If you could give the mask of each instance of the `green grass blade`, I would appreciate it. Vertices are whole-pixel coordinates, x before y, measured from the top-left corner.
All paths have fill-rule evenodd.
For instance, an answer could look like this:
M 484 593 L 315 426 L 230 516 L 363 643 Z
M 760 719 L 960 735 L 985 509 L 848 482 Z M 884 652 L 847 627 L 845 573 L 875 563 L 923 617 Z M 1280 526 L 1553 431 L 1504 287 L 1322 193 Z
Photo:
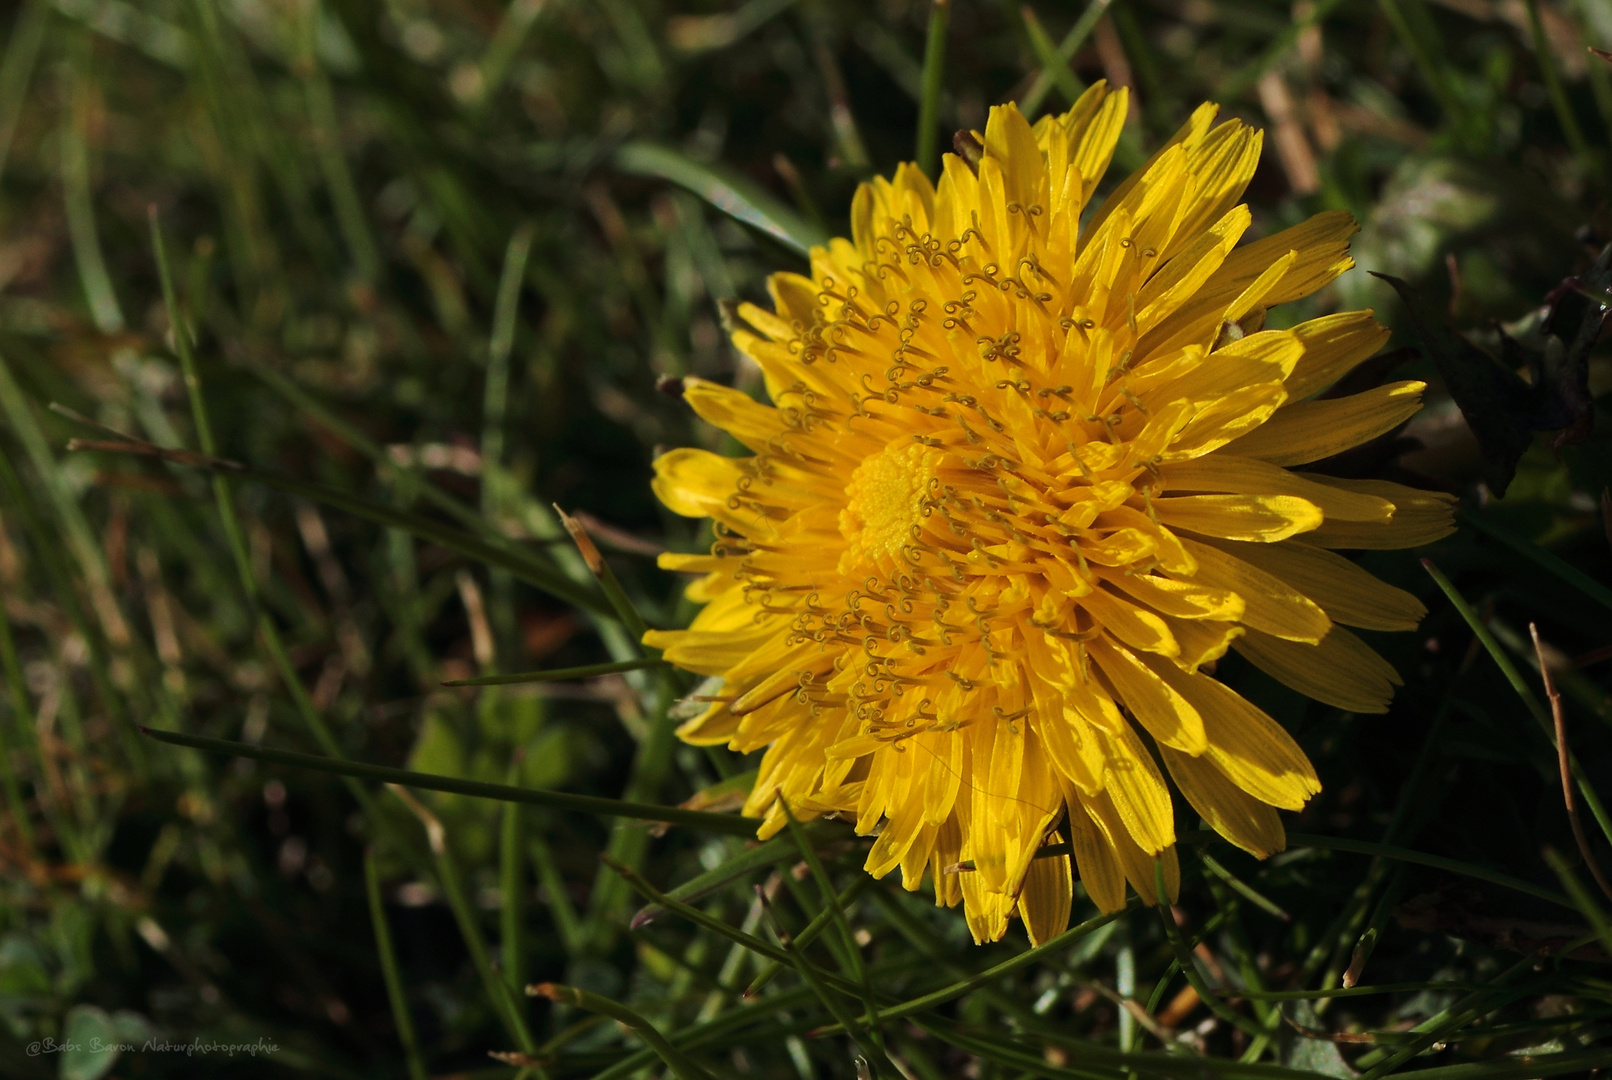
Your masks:
M 714 1080 L 709 1073 L 687 1058 L 685 1054 L 672 1045 L 658 1029 L 641 1015 L 614 1001 L 578 988 L 552 983 L 543 983 L 527 988 L 527 993 L 604 1015 L 630 1028 L 643 1039 L 679 1080 Z
M 1559 578 L 1580 593 L 1595 600 L 1608 610 L 1612 610 L 1612 590 L 1572 566 L 1554 554 L 1538 546 L 1506 526 L 1475 510 L 1462 506 L 1458 512 L 1461 521 L 1474 527 L 1511 548 L 1516 552 Z
M 723 212 L 769 236 L 803 255 L 812 247 L 826 243 L 827 235 L 797 215 L 753 183 L 714 165 L 698 162 L 671 148 L 644 141 L 627 143 L 617 151 L 614 160 L 616 167 L 629 174 L 654 177 L 679 185 Z
M 1085 89 L 1051 39 L 1032 8 L 1027 4 L 1021 8 L 1021 15 L 1026 33 L 1036 58 L 1044 72 L 1069 103 L 1074 103 Z
M 1084 937 L 1114 921 L 1138 902 L 1133 898 L 1127 908 L 1092 918 L 1070 928 L 1057 937 L 998 964 L 977 975 L 897 1005 L 879 1010 L 878 1023 L 887 1023 L 924 1012 L 983 987 L 992 985 L 1003 977 L 1075 945 Z M 815 1035 L 837 1034 L 839 1027 L 817 1029 Z
M 27 96 L 27 90 L 50 18 L 50 5 L 44 0 L 28 0 L 27 6 L 17 15 L 0 62 L 0 176 L 4 173 L 13 139 Z
M 580 680 L 606 675 L 631 671 L 670 668 L 669 662 L 657 659 L 641 658 L 628 660 L 541 671 L 485 676 L 446 681 L 441 684 L 446 687 L 487 686 L 499 686 Z
M 1504 887 L 1562 907 L 1573 907 L 1566 897 L 1509 875 L 1461 861 L 1415 851 L 1394 845 L 1300 833 L 1288 833 L 1289 846 L 1381 856 L 1394 860 L 1431 867 Z
M 616 615 L 605 597 L 580 586 L 546 566 L 429 518 L 392 508 L 349 493 L 263 471 L 223 459 L 176 450 L 170 450 L 136 440 L 124 442 L 102 442 L 78 440 L 69 444 L 69 449 L 146 456 L 177 465 L 223 474 L 234 479 L 248 481 L 321 503 L 375 523 L 400 530 L 441 545 L 483 563 L 508 570 L 515 577 L 595 615 L 612 618 Z
M 411 795 L 399 788 L 392 789 L 419 819 L 427 834 L 429 845 L 436 861 L 437 876 L 488 999 L 511 1037 L 522 1052 L 529 1056 L 536 1053 L 537 1045 L 524 1018 L 523 1001 L 516 995 L 516 990 L 495 967 L 475 912 L 466 893 L 458 861 L 448 843 L 446 830 L 435 816 Z
M 947 31 L 949 26 L 951 0 L 931 0 L 923 64 L 916 153 L 916 161 L 925 174 L 933 178 L 938 176 L 940 161 L 940 103 L 944 87 L 944 73 Z
M 1422 564 L 1476 636 L 1535 720 L 1552 749 L 1557 749 L 1554 722 L 1545 707 L 1534 694 L 1519 670 L 1505 653 L 1493 634 L 1462 595 L 1442 572 L 1429 560 L 1424 558 Z M 1612 842 L 1612 820 L 1594 789 L 1589 783 L 1576 754 L 1569 752 L 1569 767 L 1581 795 L 1607 839 Z
M 1090 0 L 1084 12 L 1058 46 L 1056 55 L 1065 69 L 1095 28 L 1114 0 Z M 1021 111 L 1028 117 L 1033 118 L 1039 111 L 1047 94 L 1055 83 L 1055 73 L 1044 67 L 1019 103 Z
M 753 835 L 754 823 L 738 817 L 596 797 L 468 780 L 297 752 L 274 749 L 218 739 L 142 728 L 142 733 L 158 741 L 207 752 L 262 761 L 402 787 L 448 792 L 473 797 L 604 816 L 678 825 L 726 835 Z
M 420 1050 L 418 1036 L 408 1007 L 404 985 L 382 896 L 378 871 L 373 851 L 366 849 L 364 861 L 365 882 L 371 920 L 389 1003 L 399 1039 L 404 1051 L 410 1080 L 428 1080 L 429 1072 Z

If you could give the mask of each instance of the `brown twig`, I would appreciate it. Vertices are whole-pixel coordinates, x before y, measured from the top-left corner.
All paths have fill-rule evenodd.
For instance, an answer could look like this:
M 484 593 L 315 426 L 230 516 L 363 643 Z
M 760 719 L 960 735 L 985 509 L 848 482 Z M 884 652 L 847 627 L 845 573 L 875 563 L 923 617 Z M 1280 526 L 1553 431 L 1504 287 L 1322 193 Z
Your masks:
M 1587 868 L 1604 895 L 1612 900 L 1612 886 L 1604 875 L 1593 854 L 1574 799 L 1564 713 L 1559 692 L 1556 687 L 1536 624 L 1531 622 L 1529 627 L 1539 664 L 1545 692 L 1549 701 L 1555 732 L 1558 761 L 1565 806 L 1575 840 Z

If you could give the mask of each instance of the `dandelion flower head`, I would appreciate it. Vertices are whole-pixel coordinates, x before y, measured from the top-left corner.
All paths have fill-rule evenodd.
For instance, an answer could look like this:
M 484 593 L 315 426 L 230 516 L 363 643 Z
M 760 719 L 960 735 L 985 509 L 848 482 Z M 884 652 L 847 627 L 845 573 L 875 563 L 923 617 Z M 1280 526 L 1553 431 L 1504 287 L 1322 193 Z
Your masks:
M 678 448 L 656 460 L 655 492 L 675 513 L 714 520 L 711 554 L 663 556 L 663 567 L 703 573 L 687 594 L 705 605 L 687 631 L 653 631 L 644 639 L 680 667 L 724 680 L 712 706 L 678 731 L 687 742 L 765 752 L 746 809 L 767 837 L 795 816 L 841 815 L 874 838 L 865 868 L 918 889 L 927 873 L 939 904 L 962 904 L 976 941 L 998 940 L 1015 914 L 1037 942 L 1066 928 L 1075 877 L 1104 912 L 1124 905 L 1127 882 L 1151 902 L 1158 859 L 1171 897 L 1176 889 L 1175 812 L 1166 775 L 1195 812 L 1232 843 L 1262 857 L 1285 846 L 1278 810 L 1298 810 L 1321 786 L 1310 761 L 1282 726 L 1210 674 L 1228 648 L 1306 696 L 1353 712 L 1383 712 L 1399 679 L 1349 628 L 1410 630 L 1425 611 L 1335 551 L 1411 547 L 1447 534 L 1453 513 L 1448 498 L 1383 481 L 1341 479 L 1301 468 L 1393 430 L 1419 408 L 1423 383 L 1404 380 L 1343 397 L 1315 397 L 1378 350 L 1389 335 L 1368 310 L 1330 315 L 1283 330 L 1262 329 L 1266 308 L 1310 294 L 1349 268 L 1350 216 L 1336 211 L 1239 247 L 1251 215 L 1240 199 L 1257 163 L 1262 134 L 1206 106 L 1082 222 L 1122 130 L 1127 94 L 1097 84 L 1066 113 L 1030 124 L 1012 104 L 994 108 L 969 157 L 946 155 L 938 188 L 913 164 L 861 186 L 851 208 L 851 235 L 810 251 L 810 273 L 771 276 L 772 310 L 741 304 L 734 344 L 761 367 L 771 406 L 711 382 L 687 380 L 686 401 L 752 452 L 743 458 Z M 1048 843 L 1068 843 L 1071 856 L 1034 857 Z

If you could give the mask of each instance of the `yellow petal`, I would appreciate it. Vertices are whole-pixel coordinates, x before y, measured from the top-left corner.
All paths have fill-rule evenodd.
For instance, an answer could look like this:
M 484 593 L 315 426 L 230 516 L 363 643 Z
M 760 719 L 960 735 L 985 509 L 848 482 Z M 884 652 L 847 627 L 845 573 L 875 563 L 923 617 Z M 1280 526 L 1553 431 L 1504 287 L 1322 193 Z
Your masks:
M 1358 637 L 1336 625 L 1318 645 L 1295 643 L 1252 631 L 1232 646 L 1261 670 L 1303 694 L 1346 711 L 1361 713 L 1386 713 L 1395 686 L 1402 683 L 1396 671 Z
M 788 424 L 778 409 L 757 402 L 741 391 L 689 375 L 683 381 L 683 398 L 701 418 L 732 435 L 752 451 L 759 452 L 766 450 L 768 441 L 788 430 Z
M 1350 626 L 1379 631 L 1408 631 L 1417 628 L 1427 609 L 1414 595 L 1385 583 L 1346 558 L 1297 539 L 1278 545 L 1263 547 L 1251 554 L 1266 570 L 1287 582 L 1322 607 L 1334 621 Z
M 1170 528 L 1225 539 L 1272 543 L 1318 527 L 1323 520 L 1321 508 L 1306 499 L 1283 495 L 1198 495 L 1153 499 L 1152 504 L 1161 522 Z
M 1059 855 L 1032 860 L 1018 899 L 1018 912 L 1025 925 L 1031 946 L 1039 945 L 1063 933 L 1068 926 L 1072 906 L 1073 884 L 1069 855 Z M 1061 836 L 1055 832 L 1049 839 L 1053 842 L 1061 842 Z
M 1293 328 L 1304 344 L 1304 355 L 1286 382 L 1290 397 L 1296 400 L 1325 389 L 1376 353 L 1391 336 L 1390 330 L 1378 323 L 1370 309 L 1335 314 L 1308 321 Z
M 1078 795 L 1066 792 L 1070 800 L 1068 821 L 1071 832 L 1071 843 L 1079 875 L 1088 896 L 1102 913 L 1111 913 L 1125 907 L 1125 878 L 1113 846 L 1098 826 Z
M 716 702 L 700 715 L 682 724 L 675 731 L 680 739 L 693 745 L 721 745 L 727 743 L 739 726 L 740 718 L 732 715 L 728 710 L 726 702 Z
M 1173 844 L 1157 853 L 1151 853 L 1138 846 L 1126 830 L 1115 806 L 1105 792 L 1085 801 L 1088 818 L 1095 824 L 1125 877 L 1146 905 L 1157 906 L 1157 893 L 1154 872 L 1156 858 L 1164 863 L 1166 891 L 1167 898 L 1173 903 L 1179 895 L 1179 868 Z
M 1175 840 L 1172 808 L 1167 788 L 1152 756 L 1129 725 L 1123 725 L 1118 732 L 1108 733 L 1094 729 L 1094 733 L 1105 749 L 1108 761 L 1102 797 L 1110 801 L 1128 835 L 1140 849 L 1151 856 L 1170 846 Z
M 1169 491 L 1220 492 L 1295 496 L 1319 507 L 1325 521 L 1340 520 L 1386 522 L 1393 516 L 1394 504 L 1385 499 L 1316 482 L 1305 474 L 1294 472 L 1255 458 L 1242 457 L 1223 450 L 1200 458 L 1163 465 L 1159 471 L 1162 490 Z
M 1273 719 L 1212 677 L 1170 669 L 1167 665 L 1158 665 L 1155 670 L 1198 709 L 1205 725 L 1208 747 L 1204 755 L 1240 788 L 1261 801 L 1283 809 L 1298 810 L 1321 786 L 1313 767 L 1291 736 Z
M 1380 480 L 1353 480 L 1316 476 L 1316 481 L 1341 489 L 1387 499 L 1396 507 L 1391 521 L 1384 525 L 1360 522 L 1327 522 L 1305 539 L 1319 546 L 1330 548 L 1389 550 L 1421 546 L 1441 539 L 1455 532 L 1454 515 L 1455 497 L 1444 492 L 1426 491 Z
M 743 474 L 737 459 L 726 458 L 700 449 L 678 448 L 661 455 L 654 462 L 655 476 L 652 482 L 653 490 L 662 503 L 674 512 L 686 517 L 730 517 L 727 501 L 738 489 L 738 481 Z
M 1218 621 L 1233 621 L 1242 618 L 1246 604 L 1239 595 L 1228 589 L 1218 589 L 1197 581 L 1184 581 L 1143 573 L 1127 573 L 1105 569 L 1098 571 L 1100 578 L 1161 614 L 1182 619 L 1204 619 Z
M 1179 654 L 1179 648 L 1162 619 L 1154 613 L 1141 609 L 1128 600 L 1117 597 L 1103 589 L 1096 589 L 1076 601 L 1107 631 L 1126 644 L 1140 650 L 1173 656 Z
M 1285 848 L 1285 834 L 1280 818 L 1275 809 L 1245 793 L 1208 761 L 1165 748 L 1161 750 L 1161 756 L 1168 770 L 1188 802 L 1213 829 L 1235 845 L 1261 859 Z
M 1295 641 L 1317 642 L 1327 634 L 1332 624 L 1320 606 L 1284 581 L 1207 542 L 1183 541 L 1198 563 L 1197 573 L 1189 579 L 1234 592 L 1243 598 L 1245 606 L 1242 622 L 1250 628 Z
M 1173 462 L 1198 457 L 1228 444 L 1265 424 L 1287 399 L 1287 392 L 1280 382 L 1250 385 L 1227 395 L 1200 409 L 1180 430 L 1167 450 L 1158 455 L 1161 462 Z
M 1252 221 L 1246 205 L 1231 209 L 1211 228 L 1200 235 L 1174 256 L 1150 278 L 1135 299 L 1137 334 L 1145 333 L 1174 312 L 1184 298 L 1193 295 L 1218 268 Z
M 1301 464 L 1332 456 L 1393 430 L 1421 409 L 1421 396 L 1426 384 L 1418 381 L 1400 381 L 1344 398 L 1294 402 L 1276 412 L 1269 420 L 1229 445 L 1228 452 L 1286 466 Z
M 1157 742 L 1194 754 L 1203 752 L 1207 745 L 1202 721 L 1195 708 L 1158 676 L 1150 667 L 1124 648 L 1099 638 L 1087 645 L 1092 657 L 1115 690 L 1116 696 Z

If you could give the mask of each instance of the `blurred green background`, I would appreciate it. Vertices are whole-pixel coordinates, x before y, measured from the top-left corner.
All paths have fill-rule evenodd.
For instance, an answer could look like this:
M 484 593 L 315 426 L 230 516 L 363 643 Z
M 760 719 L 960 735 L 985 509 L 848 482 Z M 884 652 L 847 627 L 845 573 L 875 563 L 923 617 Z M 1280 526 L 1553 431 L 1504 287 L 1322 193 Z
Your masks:
M 648 624 L 678 626 L 693 612 L 653 554 L 708 544 L 698 524 L 667 516 L 647 490 L 653 448 L 697 444 L 733 452 L 656 381 L 689 373 L 759 391 L 759 375 L 725 343 L 721 302 L 763 298 L 767 272 L 804 267 L 798 241 L 842 232 L 853 187 L 1007 101 L 1056 110 L 1098 77 L 1133 88 L 1120 163 L 1134 167 L 1206 98 L 1268 132 L 1249 198 L 1257 237 L 1331 207 L 1356 215 L 1355 271 L 1273 321 L 1371 305 L 1413 345 L 1400 302 L 1365 269 L 1409 279 L 1430 311 L 1497 351 L 1500 331 L 1544 349 L 1540 305 L 1612 239 L 1612 67 L 1587 48 L 1612 45 L 1608 0 L 1116 0 L 1111 4 L 953 0 L 935 34 L 929 0 L 37 0 L 0 13 L 0 661 L 0 1072 L 9 1077 L 662 1075 L 668 1066 L 615 1019 L 519 995 L 526 981 L 559 980 L 620 1002 L 681 1042 L 708 1076 L 822 1077 L 881 1076 L 1000 1078 L 1255 1075 L 1239 1058 L 1335 1076 L 1439 1066 L 1443 1078 L 1545 1075 L 1516 1054 L 1565 1054 L 1553 1072 L 1606 1068 L 1612 985 L 1591 901 L 1562 904 L 1544 846 L 1588 883 L 1566 816 L 1527 624 L 1537 621 L 1585 778 L 1612 781 L 1605 350 L 1588 356 L 1594 430 L 1570 446 L 1536 436 L 1503 499 L 1458 407 L 1436 387 L 1406 432 L 1343 467 L 1461 493 L 1466 527 L 1427 553 L 1473 606 L 1465 620 L 1409 552 L 1367 552 L 1365 566 L 1424 597 L 1433 611 L 1418 635 L 1371 635 L 1408 683 L 1386 717 L 1338 714 L 1229 661 L 1220 673 L 1291 727 L 1327 784 L 1292 829 L 1390 848 L 1338 851 L 1319 841 L 1260 864 L 1224 846 L 1187 848 L 1178 923 L 1222 1001 L 1202 1003 L 1155 912 L 1138 909 L 1014 971 L 967 982 L 1028 948 L 1022 937 L 975 949 L 960 918 L 882 881 L 847 899 L 846 937 L 826 932 L 804 955 L 849 977 L 865 964 L 883 1001 L 968 983 L 946 1002 L 883 1025 L 879 1040 L 806 1037 L 858 1002 L 786 971 L 747 1000 L 768 923 L 749 886 L 766 884 L 782 926 L 796 932 L 825 906 L 786 848 L 696 901 L 742 940 L 673 914 L 628 931 L 639 897 L 598 860 L 606 849 L 663 889 L 732 863 L 743 840 L 427 792 L 412 806 L 380 786 L 152 743 L 138 725 L 534 788 L 676 803 L 749 766 L 669 743 L 668 715 L 693 684 L 648 671 L 472 692 L 443 680 L 632 658 L 635 647 L 550 507 L 576 513 Z M 164 448 L 207 450 L 287 481 L 275 485 L 66 443 L 114 438 L 96 424 Z M 1388 994 L 1275 1002 L 1242 991 L 1328 990 L 1357 956 Z M 821 854 L 835 889 L 860 888 L 863 846 L 833 832 Z M 260 1055 L 70 1049 L 102 1043 L 273 1043 Z M 186 334 L 176 339 L 152 244 L 158 219 Z M 191 339 L 212 437 L 199 429 L 179 355 Z M 1439 380 L 1429 358 L 1400 353 L 1395 375 Z M 1612 848 L 1581 807 L 1601 860 Z M 1474 625 L 1518 676 L 1508 683 Z

